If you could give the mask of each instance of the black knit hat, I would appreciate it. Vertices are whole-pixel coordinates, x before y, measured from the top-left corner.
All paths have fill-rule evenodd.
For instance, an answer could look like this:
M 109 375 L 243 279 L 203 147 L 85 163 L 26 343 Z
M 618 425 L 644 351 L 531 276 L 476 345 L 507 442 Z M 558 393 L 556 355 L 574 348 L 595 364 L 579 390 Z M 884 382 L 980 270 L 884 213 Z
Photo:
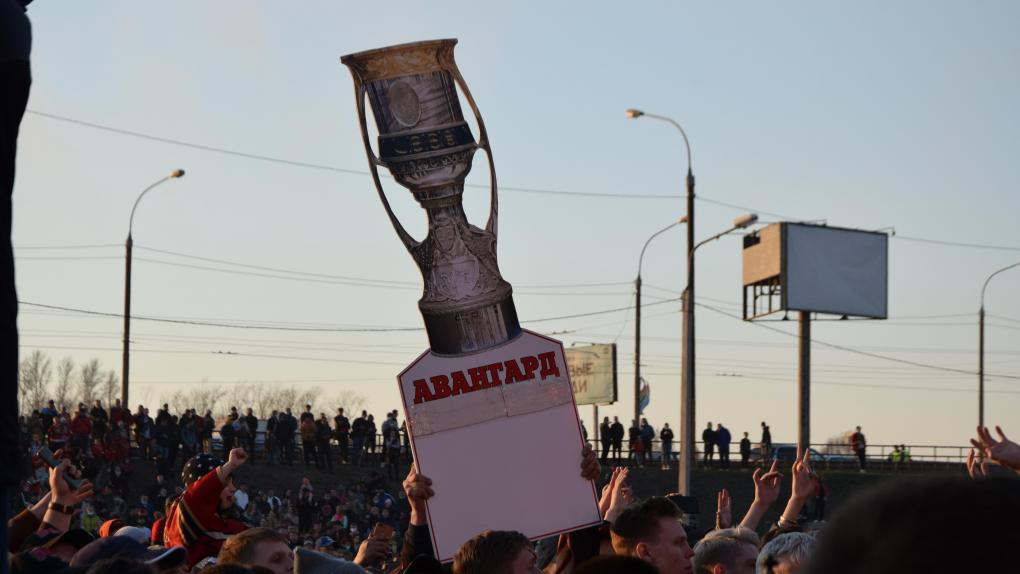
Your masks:
M 186 462 L 183 468 L 181 479 L 185 487 L 192 485 L 191 484 L 223 464 L 222 459 L 213 455 L 202 453 L 194 456 Z

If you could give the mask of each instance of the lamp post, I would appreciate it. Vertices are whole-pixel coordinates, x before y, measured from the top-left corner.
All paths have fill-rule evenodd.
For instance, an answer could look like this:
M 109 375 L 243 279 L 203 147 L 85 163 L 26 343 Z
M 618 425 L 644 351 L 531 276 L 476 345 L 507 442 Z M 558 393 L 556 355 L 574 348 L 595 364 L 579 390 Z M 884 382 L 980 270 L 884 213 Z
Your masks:
M 694 236 L 695 226 L 694 210 L 695 180 L 692 169 L 691 152 L 688 138 L 681 125 L 671 118 L 631 108 L 626 111 L 627 117 L 635 119 L 644 116 L 669 123 L 679 130 L 686 148 L 688 169 L 686 180 L 687 258 L 687 278 L 683 308 L 683 340 L 681 388 L 681 415 L 680 466 L 679 493 L 690 494 L 690 479 L 693 460 L 695 424 L 694 417 L 695 378 L 694 373 L 694 310 L 693 306 L 695 278 L 694 256 L 695 242 Z
M 186 173 L 181 169 L 176 169 L 166 176 L 153 183 L 143 190 L 134 203 L 129 220 L 129 232 L 125 243 L 126 251 L 126 262 L 124 312 L 123 347 L 122 366 L 122 394 L 121 398 L 123 407 L 129 409 L 129 365 L 131 294 L 132 258 L 133 241 L 132 237 L 133 219 L 135 212 L 140 201 L 149 191 L 168 180 L 183 177 Z
M 981 293 L 981 304 L 979 312 L 979 368 L 978 372 L 979 378 L 979 426 L 984 428 L 984 356 L 985 312 L 984 305 L 985 293 L 988 285 L 992 278 L 999 274 L 1012 268 L 1020 266 L 1020 261 L 1019 261 L 993 272 L 985 281 Z
M 635 282 L 636 291 L 635 312 L 636 327 L 635 344 L 635 358 L 634 393 L 635 398 L 634 409 L 634 421 L 640 421 L 640 388 L 641 384 L 640 367 L 641 337 L 641 291 L 642 285 L 641 272 L 643 261 L 643 257 L 649 244 L 654 238 L 667 231 L 675 226 L 686 222 L 687 218 L 684 216 L 650 236 L 645 242 L 640 254 L 637 276 Z

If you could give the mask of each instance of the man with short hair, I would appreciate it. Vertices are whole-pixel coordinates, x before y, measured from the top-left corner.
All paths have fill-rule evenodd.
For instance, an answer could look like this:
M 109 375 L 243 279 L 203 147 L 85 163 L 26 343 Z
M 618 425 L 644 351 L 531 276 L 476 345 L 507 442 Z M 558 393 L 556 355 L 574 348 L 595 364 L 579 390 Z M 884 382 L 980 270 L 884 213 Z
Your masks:
M 717 440 L 716 432 L 712 429 L 712 423 L 708 421 L 706 429 L 702 433 L 702 437 L 704 449 L 703 461 L 705 466 L 713 466 L 714 451 Z
M 623 425 L 619 422 L 618 417 L 613 417 L 614 422 L 611 426 L 611 433 L 612 449 L 616 463 L 618 463 L 622 456 L 622 441 L 625 433 Z
M 706 534 L 694 547 L 694 557 L 692 561 L 693 568 L 696 573 L 715 574 L 755 574 L 758 551 L 759 537 L 754 531 L 748 528 L 738 527 L 714 530 Z
M 636 557 L 650 563 L 658 569 L 661 574 L 676 574 L 692 572 L 691 559 L 694 553 L 689 544 L 686 533 L 681 522 L 682 512 L 673 502 L 663 497 L 653 497 L 626 509 L 617 517 L 611 528 L 612 545 L 616 554 Z
M 715 433 L 718 450 L 720 465 L 723 468 L 729 468 L 729 455 L 731 440 L 731 433 L 720 423 L 718 423 Z
M 339 459 L 342 464 L 348 463 L 349 447 L 349 435 L 351 428 L 348 418 L 345 416 L 343 408 L 338 408 L 338 413 L 334 420 L 334 427 L 339 449 Z
M 537 556 L 528 538 L 517 531 L 497 531 L 487 530 L 465 542 L 455 554 L 452 569 L 454 574 L 538 574 L 542 571 L 537 566 Z
M 286 537 L 274 529 L 265 527 L 257 527 L 234 535 L 224 541 L 217 558 L 217 564 L 258 565 L 269 569 L 275 574 L 291 574 L 293 570 L 293 554 L 287 543 Z
M 798 532 L 790 532 L 777 536 L 763 546 L 755 564 L 758 572 L 767 572 L 773 574 L 795 574 L 799 572 L 810 556 L 815 543 L 815 537 L 809 534 Z

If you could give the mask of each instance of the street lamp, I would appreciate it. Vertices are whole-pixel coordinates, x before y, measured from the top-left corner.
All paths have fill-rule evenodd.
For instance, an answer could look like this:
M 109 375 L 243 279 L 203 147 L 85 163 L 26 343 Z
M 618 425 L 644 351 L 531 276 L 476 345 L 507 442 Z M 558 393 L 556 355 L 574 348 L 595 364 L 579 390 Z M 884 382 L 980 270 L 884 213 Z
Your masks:
M 635 282 L 636 292 L 635 313 L 636 325 L 635 348 L 635 361 L 634 394 L 635 398 L 634 411 L 634 421 L 640 421 L 640 390 L 641 382 L 640 371 L 641 315 L 641 291 L 642 285 L 641 272 L 644 254 L 649 244 L 654 238 L 667 231 L 675 226 L 686 222 L 687 218 L 684 216 L 650 236 L 645 242 L 640 254 L 637 276 Z
M 132 265 L 132 255 L 133 241 L 132 237 L 133 219 L 135 212 L 140 201 L 149 191 L 168 180 L 183 177 L 186 173 L 181 169 L 176 169 L 166 176 L 153 183 L 143 190 L 136 200 L 132 208 L 129 220 L 129 231 L 126 241 L 126 265 L 125 284 L 123 346 L 122 367 L 122 394 L 121 398 L 123 408 L 130 409 L 129 400 L 129 356 L 130 334 L 131 287 Z
M 979 419 L 979 426 L 984 428 L 984 347 L 985 317 L 984 300 L 987 287 L 992 278 L 1001 273 L 1012 268 L 1020 266 L 1020 261 L 1019 261 L 996 271 L 989 276 L 984 283 L 981 293 L 981 304 L 979 312 Z
M 631 108 L 626 111 L 626 117 L 636 119 L 644 116 L 666 122 L 678 129 L 683 138 L 687 154 L 688 170 L 686 180 L 687 257 L 687 283 L 683 308 L 683 340 L 681 390 L 681 440 L 679 492 L 690 495 L 690 481 L 693 456 L 695 427 L 694 420 L 694 310 L 693 306 L 695 278 L 694 256 L 695 244 L 694 236 L 695 226 L 694 210 L 695 180 L 692 169 L 691 150 L 687 136 L 681 125 L 671 118 Z

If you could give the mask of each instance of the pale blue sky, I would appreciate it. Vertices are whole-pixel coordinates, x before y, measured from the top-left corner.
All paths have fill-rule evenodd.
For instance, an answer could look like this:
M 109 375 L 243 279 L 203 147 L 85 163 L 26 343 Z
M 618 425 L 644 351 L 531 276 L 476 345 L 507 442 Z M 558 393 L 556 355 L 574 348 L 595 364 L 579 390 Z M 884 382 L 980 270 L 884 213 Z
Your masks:
M 502 191 L 499 260 L 525 326 L 571 341 L 619 342 L 621 403 L 602 412 L 624 416 L 632 410 L 633 313 L 620 313 L 529 324 L 529 320 L 631 305 L 638 252 L 647 237 L 683 213 L 682 176 L 687 167 L 679 134 L 665 123 L 624 118 L 628 106 L 675 117 L 689 133 L 700 197 L 797 218 L 866 229 L 896 227 L 890 246 L 890 314 L 890 322 L 816 323 L 815 338 L 859 349 L 955 369 L 976 370 L 978 293 L 985 275 L 1019 259 L 1020 113 L 1020 6 L 1013 2 L 716 3 L 446 2 L 94 2 L 39 0 L 29 7 L 35 34 L 31 110 L 198 144 L 361 171 L 367 168 L 357 129 L 350 75 L 338 61 L 342 54 L 403 42 L 458 37 L 457 60 L 487 122 L 500 185 L 625 196 L 676 195 L 677 199 L 603 198 Z M 140 246 L 261 266 L 414 284 L 420 276 L 387 222 L 369 177 L 262 162 L 135 138 L 28 114 L 23 124 L 14 206 L 19 295 L 25 301 L 119 313 L 123 295 L 122 247 L 32 250 L 27 247 L 123 244 L 132 202 L 142 188 L 176 167 L 189 173 L 146 196 L 135 218 L 136 258 L 222 268 L 226 265 L 143 251 Z M 179 382 L 294 381 L 331 393 L 348 388 L 366 394 L 377 413 L 398 405 L 395 374 L 427 345 L 423 333 L 295 333 L 136 323 L 132 397 L 155 401 Z M 416 287 L 363 287 L 222 273 L 135 260 L 135 315 L 373 327 L 419 327 Z M 815 346 L 812 438 L 818 442 L 860 423 L 876 443 L 964 444 L 976 420 L 976 376 L 917 368 Z M 738 433 L 767 418 L 778 441 L 795 438 L 796 340 L 698 309 L 698 426 L 720 419 Z M 39 347 L 55 357 L 97 358 L 119 371 L 120 321 L 22 309 L 23 352 Z M 646 308 L 643 371 L 653 388 L 649 419 L 677 426 L 681 322 L 676 303 Z M 1020 280 L 1020 269 L 997 277 L 988 293 L 989 334 L 988 372 L 1020 374 Z M 731 237 L 698 251 L 698 292 L 702 302 L 733 312 L 740 303 L 740 241 Z M 676 296 L 684 279 L 684 232 L 679 228 L 655 240 L 644 259 L 645 299 Z M 987 419 L 1020 431 L 1020 379 L 988 379 Z M 697 203 L 697 236 L 722 230 L 742 211 L 704 201 Z M 408 229 L 421 236 L 425 215 L 403 190 L 389 183 L 390 198 Z M 485 222 L 485 191 L 472 187 L 465 199 L 472 222 Z M 915 242 L 904 237 L 1006 246 L 1014 249 L 976 249 Z M 488 180 L 480 154 L 470 181 Z M 211 355 L 216 351 L 286 356 L 282 358 Z M 612 284 L 551 289 L 547 285 Z

